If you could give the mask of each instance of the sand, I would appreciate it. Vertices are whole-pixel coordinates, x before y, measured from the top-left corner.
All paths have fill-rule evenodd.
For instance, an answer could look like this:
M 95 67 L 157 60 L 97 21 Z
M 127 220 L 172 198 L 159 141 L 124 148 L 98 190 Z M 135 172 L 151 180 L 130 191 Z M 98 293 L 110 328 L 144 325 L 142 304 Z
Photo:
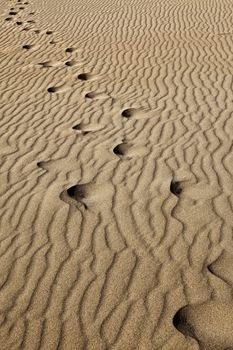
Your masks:
M 0 0 L 1 15 L 0 20 L 0 191 L 0 349 L 89 350 L 233 350 L 233 145 L 233 1 L 226 0 Z

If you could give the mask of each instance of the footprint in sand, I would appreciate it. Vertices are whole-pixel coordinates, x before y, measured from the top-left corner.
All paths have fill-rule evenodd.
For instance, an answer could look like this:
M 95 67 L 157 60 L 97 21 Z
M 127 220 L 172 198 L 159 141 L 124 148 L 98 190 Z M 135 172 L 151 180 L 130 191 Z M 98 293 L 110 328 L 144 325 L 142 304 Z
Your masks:
M 170 184 L 170 189 L 171 193 L 172 193 L 178 197 L 182 194 L 182 198 L 185 198 L 193 201 L 197 203 L 200 202 L 204 202 L 215 197 L 215 196 L 219 194 L 219 190 L 217 186 L 214 186 L 207 183 L 202 183 L 204 182 L 197 183 L 190 179 L 187 179 L 178 181 L 173 179 Z
M 106 93 L 94 92 L 90 92 L 85 94 L 85 98 L 93 100 L 101 100 L 109 98 L 109 95 L 105 94 Z
M 72 127 L 72 129 L 79 131 L 85 134 L 103 129 L 103 126 L 99 124 L 95 123 L 97 124 L 92 123 L 90 124 L 85 124 L 82 122 Z
M 31 44 L 26 44 L 21 47 L 26 50 L 31 50 L 29 49 L 35 48 L 35 45 Z
M 65 52 L 67 53 L 71 53 L 75 51 L 75 48 L 71 47 L 67 48 L 66 48 Z
M 77 79 L 82 81 L 93 80 L 97 80 L 98 78 L 98 76 L 93 74 L 87 73 L 82 73 L 78 75 L 77 78 Z
M 125 119 L 134 119 L 138 120 L 143 119 L 147 119 L 160 116 L 161 110 L 161 109 L 153 111 L 147 111 L 140 109 L 130 108 L 126 108 L 128 109 L 124 109 L 121 114 Z
M 144 156 L 149 152 L 147 148 L 145 146 L 135 145 L 130 143 L 124 142 L 120 144 L 113 148 L 113 153 L 117 155 L 120 158 L 126 157 L 127 158 L 131 158 L 135 157 Z
M 42 67 L 42 68 L 46 68 L 57 67 L 62 65 L 62 63 L 54 61 L 47 61 L 43 62 L 40 62 L 36 64 Z
M 90 209 L 98 210 L 102 206 L 106 206 L 108 207 L 107 203 L 111 204 L 112 195 L 113 197 L 113 192 L 112 185 L 107 183 L 103 183 L 99 184 L 89 182 L 84 184 L 78 184 L 70 187 L 64 191 L 60 195 L 60 199 L 70 205 L 75 207 L 79 209 L 84 208 L 85 210 Z
M 71 88 L 69 87 L 65 84 L 64 85 L 58 86 L 52 86 L 47 89 L 47 93 L 48 92 L 51 94 L 56 93 L 60 93 L 68 91 Z
M 180 182 L 176 181 L 171 181 L 170 186 L 170 192 L 178 197 L 179 197 L 182 191 L 182 190 Z
M 197 340 L 202 350 L 227 350 L 233 349 L 233 302 L 224 302 L 215 300 L 211 300 L 200 304 L 188 305 L 180 309 L 175 315 L 173 319 L 173 323 L 177 330 L 181 332 L 185 337 L 189 336 Z

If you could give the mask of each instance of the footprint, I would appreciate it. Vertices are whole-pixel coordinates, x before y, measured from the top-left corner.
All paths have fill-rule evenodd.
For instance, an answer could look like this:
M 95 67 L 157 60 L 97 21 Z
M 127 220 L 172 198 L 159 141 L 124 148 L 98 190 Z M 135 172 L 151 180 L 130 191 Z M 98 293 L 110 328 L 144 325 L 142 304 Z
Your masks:
M 34 47 L 34 45 L 30 44 L 25 44 L 27 45 L 23 45 L 22 48 L 28 50 Z M 25 31 L 25 28 L 24 29 Z
M 128 143 L 124 142 L 114 147 L 113 152 L 115 154 L 119 157 L 121 158 L 124 157 L 130 158 L 140 156 L 142 157 L 148 153 L 148 149 L 145 146 L 135 145 Z
M 91 75 L 86 73 L 82 73 L 80 74 L 76 77 L 80 80 L 85 81 L 90 79 L 91 77 Z
M 160 116 L 161 110 L 161 109 L 153 111 L 147 111 L 140 109 L 130 108 L 126 108 L 128 109 L 124 109 L 121 114 L 124 118 L 129 119 L 137 119 L 135 120 L 143 119 L 147 119 Z
M 66 66 L 70 67 L 75 65 L 76 63 L 76 61 L 72 60 L 68 61 L 66 61 L 65 64 Z
M 203 350 L 220 350 L 233 349 L 233 302 L 222 302 L 215 300 L 211 300 L 202 304 L 188 305 L 179 310 L 174 317 L 173 323 L 177 330 L 184 334 L 184 336 L 189 336 L 197 340 Z
M 49 30 L 45 32 L 48 36 L 49 35 L 53 34 L 53 31 L 49 31 Z
M 82 73 L 78 75 L 77 78 L 82 81 L 92 80 L 96 80 L 97 79 L 97 75 L 95 75 L 88 73 Z
M 86 209 L 88 209 L 87 205 L 85 202 L 85 197 L 86 193 L 85 188 L 86 190 L 87 185 L 76 185 L 69 188 L 61 193 L 60 197 L 62 200 L 70 205 L 74 205 L 76 207 L 82 207 L 82 206 Z
M 68 204 L 77 208 L 84 208 L 85 210 L 90 209 L 95 210 L 99 210 L 101 206 L 103 208 L 107 207 L 111 204 L 113 193 L 112 185 L 107 183 L 102 183 L 100 184 L 88 182 L 90 183 L 75 185 L 62 192 L 59 198 Z
M 17 26 L 18 25 L 22 25 L 24 23 L 20 21 L 16 21 Z
M 63 86 L 52 86 L 47 89 L 47 92 L 52 93 L 50 94 L 61 92 L 65 92 L 69 90 L 69 88 L 65 85 L 61 85 Z
M 59 62 L 47 61 L 45 62 L 37 63 L 37 65 L 41 66 L 43 68 L 56 67 L 61 65 L 61 63 Z
M 182 191 L 182 188 L 180 186 L 180 182 L 176 181 L 175 182 L 171 181 L 170 188 L 171 193 L 172 193 L 178 197 L 179 197 Z
M 13 20 L 12 17 L 9 17 L 5 18 L 5 21 L 12 21 Z
M 80 131 L 85 133 L 86 135 L 88 132 L 97 131 L 103 129 L 103 126 L 99 124 L 95 123 L 97 124 L 91 123 L 93 124 L 85 124 L 82 122 L 72 127 L 72 129 Z
M 34 30 L 34 33 L 39 34 L 40 32 L 40 30 Z
M 70 53 L 71 53 L 75 51 L 75 48 L 70 47 L 66 49 L 65 52 Z
M 9 14 L 10 15 L 12 16 L 17 15 L 17 12 L 14 11 L 10 11 Z
M 106 99 L 110 97 L 107 94 L 103 93 L 94 92 L 90 92 L 86 94 L 85 97 L 86 98 L 96 100 Z

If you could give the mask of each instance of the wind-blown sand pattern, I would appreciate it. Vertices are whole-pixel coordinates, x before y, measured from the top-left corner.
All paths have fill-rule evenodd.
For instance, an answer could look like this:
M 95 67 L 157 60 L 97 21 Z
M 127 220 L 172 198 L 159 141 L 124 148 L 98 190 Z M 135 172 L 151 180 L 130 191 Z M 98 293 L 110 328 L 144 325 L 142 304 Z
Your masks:
M 0 138 L 0 185 L 1 191 L 0 232 L 0 349 L 131 350 L 195 350 L 233 350 L 233 222 L 232 218 L 233 204 L 233 2 L 228 0 L 201 1 L 161 0 L 84 0 L 0 0 L 1 9 L 0 44 L 1 99 Z

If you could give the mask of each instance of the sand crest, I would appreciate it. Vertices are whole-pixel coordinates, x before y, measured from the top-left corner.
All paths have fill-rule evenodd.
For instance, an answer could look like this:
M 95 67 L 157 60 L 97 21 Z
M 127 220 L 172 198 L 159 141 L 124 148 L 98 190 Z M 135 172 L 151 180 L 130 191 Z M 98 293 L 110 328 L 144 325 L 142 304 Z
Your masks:
M 233 183 L 233 91 L 233 35 L 232 24 L 233 2 L 226 0 L 203 1 L 199 0 L 100 0 L 0 0 L 1 9 L 0 44 L 0 190 L 0 350 L 49 350 L 220 350 L 233 349 L 233 243 L 232 239 Z

